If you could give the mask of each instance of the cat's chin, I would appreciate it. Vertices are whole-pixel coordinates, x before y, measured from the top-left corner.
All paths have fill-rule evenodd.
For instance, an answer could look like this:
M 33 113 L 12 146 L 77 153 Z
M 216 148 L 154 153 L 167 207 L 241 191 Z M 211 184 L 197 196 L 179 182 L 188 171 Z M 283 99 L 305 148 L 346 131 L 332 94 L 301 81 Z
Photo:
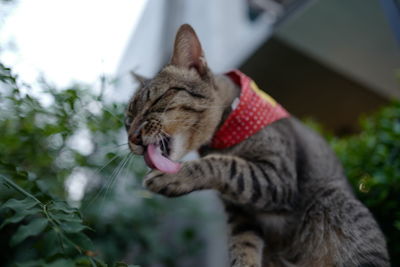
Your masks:
M 128 143 L 130 150 L 131 150 L 133 154 L 140 155 L 144 155 L 145 149 L 145 147 L 141 145 L 137 145 L 133 144 L 130 142 Z

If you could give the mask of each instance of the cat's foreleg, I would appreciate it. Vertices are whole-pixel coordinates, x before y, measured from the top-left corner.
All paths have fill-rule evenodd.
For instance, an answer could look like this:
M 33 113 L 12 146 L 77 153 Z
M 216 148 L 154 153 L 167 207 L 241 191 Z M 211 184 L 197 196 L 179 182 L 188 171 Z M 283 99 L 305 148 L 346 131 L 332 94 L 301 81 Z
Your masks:
M 262 260 L 264 244 L 264 241 L 262 237 L 262 231 L 257 223 L 239 209 L 236 207 L 225 202 L 227 216 L 229 220 L 227 220 L 229 231 L 229 241 L 228 246 L 229 252 L 230 266 L 235 267 L 243 267 L 245 266 L 258 267 L 262 266 Z
M 197 160 L 193 161 L 184 163 L 178 173 L 173 174 L 163 173 L 159 171 L 155 170 L 150 172 L 144 179 L 143 184 L 149 190 L 154 192 L 160 194 L 170 197 L 177 197 L 191 192 L 196 190 L 207 189 L 211 189 L 216 187 L 215 182 L 210 178 L 212 178 L 204 168 L 201 160 Z
M 229 236 L 229 251 L 230 267 L 262 267 L 262 260 L 264 241 L 257 235 L 252 232 L 242 232 L 242 233 Z
M 196 190 L 207 189 L 214 189 L 220 192 L 224 199 L 228 199 L 235 203 L 243 205 L 249 205 L 255 208 L 263 210 L 273 210 L 276 206 L 281 210 L 290 207 L 295 199 L 297 187 L 294 171 L 290 167 L 284 166 L 285 162 L 276 157 L 269 161 L 266 159 L 262 162 L 251 162 L 235 156 L 219 155 L 211 155 L 204 158 L 184 163 L 180 171 L 175 174 L 165 174 L 154 170 L 145 177 L 144 185 L 151 191 L 171 197 L 183 195 Z

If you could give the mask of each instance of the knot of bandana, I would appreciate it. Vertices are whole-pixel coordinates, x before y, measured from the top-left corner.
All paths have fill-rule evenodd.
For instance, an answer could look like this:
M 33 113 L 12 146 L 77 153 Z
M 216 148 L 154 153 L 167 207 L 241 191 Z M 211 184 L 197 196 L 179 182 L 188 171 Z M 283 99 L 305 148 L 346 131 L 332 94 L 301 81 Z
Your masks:
M 224 123 L 216 132 L 211 142 L 211 147 L 219 149 L 230 147 L 241 142 L 259 131 L 266 126 L 280 119 L 290 116 L 288 112 L 271 97 L 267 94 L 258 88 L 254 81 L 238 70 L 234 70 L 225 74 L 235 83 L 241 87 L 241 91 L 239 103 L 235 109 L 230 114 Z

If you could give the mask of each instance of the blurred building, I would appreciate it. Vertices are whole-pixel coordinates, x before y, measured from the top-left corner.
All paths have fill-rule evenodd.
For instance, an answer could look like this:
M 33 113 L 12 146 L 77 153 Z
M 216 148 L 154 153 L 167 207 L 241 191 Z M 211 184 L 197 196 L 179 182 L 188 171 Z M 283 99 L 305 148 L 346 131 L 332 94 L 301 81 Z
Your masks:
M 251 18 L 248 1 L 240 0 L 204 0 L 200 1 L 194 0 L 148 0 L 146 8 L 126 50 L 119 68 L 118 73 L 123 75 L 129 72 L 132 68 L 136 71 L 145 75 L 152 75 L 159 70 L 162 65 L 169 61 L 171 55 L 175 34 L 180 25 L 184 23 L 190 23 L 196 31 L 201 41 L 209 66 L 216 72 L 222 72 L 240 65 L 261 45 L 272 32 L 272 26 L 276 19 L 273 17 L 278 15 L 280 6 L 275 4 L 276 10 L 274 14 L 268 15 L 261 11 L 256 20 Z
M 239 68 L 256 80 L 259 85 L 284 105 L 290 112 L 299 117 L 312 117 L 340 135 L 357 131 L 357 118 L 361 114 L 370 112 L 394 98 L 400 98 L 399 81 L 395 74 L 400 67 L 400 50 L 383 8 L 379 0 L 364 1 L 360 0 L 343 1 L 327 0 L 323 1 L 289 0 L 206 0 L 202 1 L 190 0 L 148 0 L 145 10 L 125 52 L 117 73 L 120 78 L 120 86 L 125 93 L 120 95 L 124 100 L 133 91 L 126 88 L 134 88 L 127 72 L 132 69 L 144 75 L 152 76 L 170 59 L 175 32 L 182 23 L 190 23 L 199 35 L 209 66 L 218 73 L 234 68 Z
M 181 24 L 188 23 L 194 27 L 201 41 L 209 65 L 214 72 L 221 73 L 233 68 L 239 68 L 254 79 L 260 87 L 274 97 L 293 114 L 301 118 L 312 117 L 337 134 L 346 134 L 357 131 L 357 119 L 362 114 L 372 112 L 394 98 L 400 99 L 399 78 L 395 76 L 400 67 L 400 50 L 393 31 L 389 23 L 388 12 L 383 9 L 379 0 L 350 0 L 346 1 L 324 0 L 217 0 L 149 0 L 138 25 L 130 40 L 118 70 L 120 97 L 126 101 L 132 93 L 134 86 L 128 74 L 130 70 L 134 70 L 140 74 L 151 77 L 170 59 L 176 31 Z M 205 261 L 198 266 L 225 266 L 226 255 L 222 257 L 226 240 L 214 236 L 221 236 L 221 223 L 216 222 L 213 227 L 206 226 L 211 236 Z M 213 196 L 207 195 L 205 200 L 212 213 L 217 202 Z
M 370 113 L 393 98 L 400 98 L 400 78 L 398 74 L 400 67 L 400 49 L 387 17 L 378 0 L 365 1 L 361 0 L 340 1 L 326 0 L 324 1 L 315 1 L 306 8 L 302 14 L 292 17 L 277 27 L 272 37 L 268 40 L 247 60 L 241 66 L 242 70 L 248 73 L 295 115 L 301 117 L 313 117 L 338 134 L 348 134 L 357 130 L 357 122 L 360 115 L 366 113 Z M 400 16 L 397 22 L 400 28 Z

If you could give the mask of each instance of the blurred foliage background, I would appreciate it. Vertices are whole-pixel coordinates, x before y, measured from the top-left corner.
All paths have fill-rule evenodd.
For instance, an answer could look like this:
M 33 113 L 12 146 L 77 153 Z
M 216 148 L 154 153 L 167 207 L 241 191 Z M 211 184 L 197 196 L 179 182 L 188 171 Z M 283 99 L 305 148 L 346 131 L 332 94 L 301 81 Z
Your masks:
M 127 266 L 119 261 L 144 266 L 190 266 L 203 242 L 199 236 L 199 219 L 202 215 L 195 202 L 190 199 L 167 199 L 158 197 L 143 190 L 140 184 L 146 169 L 141 159 L 129 153 L 123 128 L 124 107 L 120 104 L 106 102 L 101 95 L 94 95 L 90 89 L 81 85 L 75 85 L 65 89 L 56 89 L 42 80 L 40 97 L 33 97 L 30 86 L 19 83 L 10 70 L 0 63 L 0 236 L 0 262 L 2 266 L 106 266 Z M 104 90 L 108 80 L 103 77 L 101 85 Z M 174 221 L 175 216 L 180 218 L 179 223 Z
M 380 225 L 387 239 L 389 250 L 391 256 L 392 266 L 400 266 L 400 203 L 399 199 L 400 193 L 400 102 L 397 101 L 373 115 L 369 117 L 365 117 L 361 119 L 361 133 L 357 135 L 344 138 L 330 138 L 333 147 L 344 165 L 347 175 L 354 187 L 355 192 L 359 198 L 371 211 Z
M 327 139 L 345 167 L 346 174 L 350 181 L 358 198 L 369 208 L 378 222 L 386 237 L 391 258 L 392 266 L 400 266 L 400 245 L 398 241 L 400 238 L 400 203 L 399 199 L 400 193 L 400 102 L 394 101 L 388 106 L 369 116 L 364 116 L 360 119 L 361 129 L 360 134 L 343 137 L 336 137 L 326 130 L 319 124 L 311 119 L 306 119 L 305 123 L 312 128 L 323 135 Z

